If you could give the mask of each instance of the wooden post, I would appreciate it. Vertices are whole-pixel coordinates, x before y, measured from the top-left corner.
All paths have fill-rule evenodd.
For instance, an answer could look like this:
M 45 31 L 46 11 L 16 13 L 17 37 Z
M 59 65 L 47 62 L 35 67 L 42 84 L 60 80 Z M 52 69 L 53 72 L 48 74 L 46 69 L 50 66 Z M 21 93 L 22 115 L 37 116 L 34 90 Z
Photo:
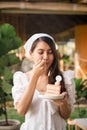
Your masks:
M 78 25 L 80 26 L 76 26 L 75 29 L 75 36 L 76 50 L 77 54 L 78 52 L 79 60 L 80 70 L 81 72 L 79 73 L 84 72 L 82 73 L 87 74 L 87 25 Z M 79 75 L 80 77 L 82 76 L 80 75 Z

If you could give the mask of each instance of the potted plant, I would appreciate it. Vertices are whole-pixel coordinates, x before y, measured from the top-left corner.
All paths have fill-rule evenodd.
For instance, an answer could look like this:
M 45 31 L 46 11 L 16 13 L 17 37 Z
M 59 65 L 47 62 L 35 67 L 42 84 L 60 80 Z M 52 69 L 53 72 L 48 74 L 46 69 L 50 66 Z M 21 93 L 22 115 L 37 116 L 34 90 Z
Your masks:
M 20 63 L 20 60 L 16 57 L 15 53 L 16 52 L 12 50 L 14 50 L 21 46 L 22 45 L 22 41 L 16 34 L 15 28 L 11 25 L 7 23 L 6 23 L 0 26 L 0 115 L 2 115 L 3 114 L 5 118 L 3 118 L 5 119 L 0 121 L 0 130 L 19 130 L 20 125 L 20 121 L 16 120 L 8 119 L 7 108 L 7 103 L 8 101 L 12 101 L 12 97 L 11 93 L 12 83 L 13 76 L 12 69 L 11 69 L 13 65 Z
M 76 103 L 78 106 L 79 117 L 85 117 L 83 116 L 87 113 L 86 112 L 85 110 L 80 110 L 80 105 L 84 100 L 84 102 L 87 101 L 87 79 L 78 78 L 74 78 L 75 85 L 76 93 Z

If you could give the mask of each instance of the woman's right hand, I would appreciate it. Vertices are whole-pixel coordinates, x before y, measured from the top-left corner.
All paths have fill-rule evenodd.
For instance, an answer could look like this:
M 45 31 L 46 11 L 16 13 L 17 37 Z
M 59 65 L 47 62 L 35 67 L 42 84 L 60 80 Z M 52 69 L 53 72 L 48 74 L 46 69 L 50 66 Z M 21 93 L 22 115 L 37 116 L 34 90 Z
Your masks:
M 37 62 L 34 66 L 32 72 L 38 76 L 39 76 L 44 73 L 46 72 L 46 64 L 44 60 L 41 60 Z

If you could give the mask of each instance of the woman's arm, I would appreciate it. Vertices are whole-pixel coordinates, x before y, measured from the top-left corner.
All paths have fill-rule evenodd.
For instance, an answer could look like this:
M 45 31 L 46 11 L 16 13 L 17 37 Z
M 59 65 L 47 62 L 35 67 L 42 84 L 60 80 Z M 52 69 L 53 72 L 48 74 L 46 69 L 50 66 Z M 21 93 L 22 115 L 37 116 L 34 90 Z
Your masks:
M 65 93 L 64 99 L 63 99 L 61 104 L 60 102 L 59 111 L 61 116 L 65 119 L 67 119 L 70 115 L 71 111 L 72 111 L 74 106 L 73 105 L 75 101 L 75 88 L 73 80 L 74 76 L 74 71 L 68 70 L 70 71 L 67 71 L 63 72 L 64 79 L 67 93 Z
M 64 98 L 60 104 L 59 108 L 59 112 L 61 116 L 65 119 L 67 119 L 70 115 L 71 111 L 71 107 L 69 103 L 68 102 L 68 95 L 65 95 Z
M 25 115 L 29 108 L 32 101 L 33 96 L 35 91 L 38 79 L 41 74 L 43 74 L 43 73 L 45 70 L 44 65 L 44 61 L 40 61 L 36 64 L 35 64 L 33 69 L 31 73 L 31 75 L 29 79 L 29 83 L 26 89 L 23 94 L 22 98 L 19 100 L 21 101 L 16 103 L 16 108 L 19 114 L 24 115 Z
M 59 109 L 59 113 L 61 116 L 62 117 L 65 119 L 67 119 L 70 115 L 71 111 L 71 107 L 69 103 L 68 102 L 68 97 L 67 92 L 63 92 L 62 95 L 63 93 L 64 98 L 59 100 L 54 100 L 54 102 L 57 106 L 58 104 Z
M 28 110 L 32 100 L 36 86 L 37 80 L 38 80 L 38 76 L 34 74 L 33 73 L 30 79 L 29 78 L 29 82 L 28 86 L 25 91 L 20 101 L 21 102 L 17 102 L 16 105 L 17 112 L 21 115 L 25 115 L 27 111 Z

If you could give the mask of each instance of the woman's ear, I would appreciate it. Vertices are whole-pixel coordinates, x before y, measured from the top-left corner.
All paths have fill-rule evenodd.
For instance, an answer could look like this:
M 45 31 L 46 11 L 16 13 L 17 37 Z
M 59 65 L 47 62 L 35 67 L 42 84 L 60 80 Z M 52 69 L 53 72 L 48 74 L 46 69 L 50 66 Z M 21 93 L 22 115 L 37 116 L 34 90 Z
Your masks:
M 32 51 L 29 51 L 29 55 L 32 56 Z
M 32 60 L 32 51 L 29 51 L 29 59 Z

